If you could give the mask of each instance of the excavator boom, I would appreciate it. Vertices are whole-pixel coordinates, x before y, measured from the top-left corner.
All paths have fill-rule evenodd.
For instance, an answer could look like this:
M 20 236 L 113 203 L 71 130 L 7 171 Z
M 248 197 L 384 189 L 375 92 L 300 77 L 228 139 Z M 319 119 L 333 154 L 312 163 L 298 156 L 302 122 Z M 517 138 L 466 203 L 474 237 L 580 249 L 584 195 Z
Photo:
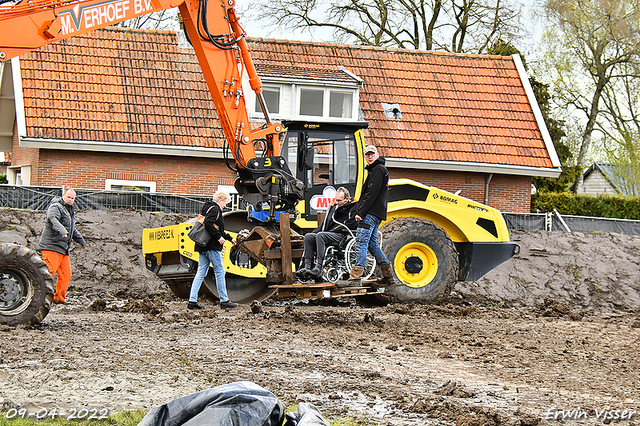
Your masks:
M 0 5 L 0 60 L 4 61 L 55 42 L 157 11 L 178 7 L 188 38 L 194 49 L 213 100 L 227 145 L 236 164 L 227 163 L 237 173 L 236 188 L 249 204 L 269 203 L 272 218 L 278 209 L 293 211 L 295 205 L 303 196 L 302 184 L 292 175 L 285 160 L 280 156 L 280 134 L 285 130 L 281 124 L 271 122 L 262 92 L 262 84 L 252 61 L 243 29 L 234 10 L 235 0 L 218 1 L 196 0 L 24 0 L 16 4 Z M 253 129 L 249 119 L 243 87 L 244 72 L 264 112 L 265 124 Z M 256 146 L 262 153 L 260 158 L 256 158 Z

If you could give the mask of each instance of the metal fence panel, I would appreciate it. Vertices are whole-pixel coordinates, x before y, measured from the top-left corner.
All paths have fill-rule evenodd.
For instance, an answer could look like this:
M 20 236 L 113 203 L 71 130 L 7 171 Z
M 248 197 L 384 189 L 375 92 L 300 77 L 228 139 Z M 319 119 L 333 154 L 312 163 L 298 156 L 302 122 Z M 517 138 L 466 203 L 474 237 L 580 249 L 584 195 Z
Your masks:
M 127 209 L 191 215 L 199 214 L 206 200 L 212 199 L 210 196 L 137 192 L 103 191 L 80 189 L 75 189 L 76 193 L 75 208 L 79 210 L 84 209 Z M 38 210 L 46 210 L 52 199 L 62 194 L 62 189 L 57 187 L 16 186 L 15 185 L 0 185 L 0 207 Z M 236 194 L 232 194 L 232 201 L 228 209 L 236 209 L 244 207 Z
M 503 215 L 508 229 L 513 230 L 542 230 L 546 229 L 546 214 L 542 213 L 536 214 L 537 213 L 529 214 L 513 214 L 507 213 Z
M 76 189 L 75 209 L 127 209 L 178 214 L 193 215 L 200 213 L 202 206 L 211 197 L 198 195 L 175 194 Z M 503 213 L 508 230 L 533 230 L 566 231 L 565 223 L 571 231 L 588 233 L 593 232 L 611 232 L 632 235 L 640 235 L 640 221 L 565 215 L 555 213 Z M 0 184 L 0 207 L 39 210 L 46 210 L 53 197 L 61 195 L 61 187 L 20 186 Z M 245 208 L 244 204 L 237 194 L 232 194 L 232 201 L 226 210 L 236 210 Z
M 572 216 L 562 215 L 563 219 L 572 232 L 596 232 L 617 233 L 631 235 L 640 235 L 640 221 L 620 219 L 600 218 L 577 216 Z M 554 230 L 565 230 L 564 227 L 558 226 L 554 215 Z
M 567 231 L 564 224 L 573 232 L 578 232 L 589 233 L 594 232 L 617 233 L 631 235 L 640 235 L 640 221 L 634 220 L 590 217 L 567 215 L 561 215 L 554 213 L 533 213 L 529 214 L 509 213 L 502 213 L 509 230 L 536 230 L 559 231 Z

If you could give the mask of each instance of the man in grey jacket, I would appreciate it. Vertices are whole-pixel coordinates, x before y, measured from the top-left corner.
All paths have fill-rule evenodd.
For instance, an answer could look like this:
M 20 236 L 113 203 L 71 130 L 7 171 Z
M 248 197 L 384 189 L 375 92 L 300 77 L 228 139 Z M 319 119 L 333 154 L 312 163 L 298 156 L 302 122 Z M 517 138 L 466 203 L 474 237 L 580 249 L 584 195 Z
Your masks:
M 44 228 L 38 247 L 42 253 L 42 258 L 48 266 L 52 276 L 57 275 L 56 291 L 54 297 L 54 303 L 64 303 L 71 278 L 71 268 L 69 256 L 69 250 L 72 239 L 84 247 L 86 242 L 75 226 L 75 213 L 73 207 L 76 195 L 75 191 L 69 187 L 65 187 L 62 197 L 55 197 L 52 201 L 47 210 Z

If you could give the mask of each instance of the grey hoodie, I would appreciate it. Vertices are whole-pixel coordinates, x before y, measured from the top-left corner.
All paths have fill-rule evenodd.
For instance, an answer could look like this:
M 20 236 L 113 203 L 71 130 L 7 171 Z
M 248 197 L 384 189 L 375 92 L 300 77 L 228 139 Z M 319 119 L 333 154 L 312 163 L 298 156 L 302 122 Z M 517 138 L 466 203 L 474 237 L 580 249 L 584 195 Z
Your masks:
M 41 250 L 48 250 L 67 255 L 71 244 L 71 239 L 84 246 L 86 242 L 79 232 L 75 227 L 75 213 L 72 205 L 66 204 L 62 198 L 58 196 L 53 199 L 47 210 L 44 228 L 38 247 Z

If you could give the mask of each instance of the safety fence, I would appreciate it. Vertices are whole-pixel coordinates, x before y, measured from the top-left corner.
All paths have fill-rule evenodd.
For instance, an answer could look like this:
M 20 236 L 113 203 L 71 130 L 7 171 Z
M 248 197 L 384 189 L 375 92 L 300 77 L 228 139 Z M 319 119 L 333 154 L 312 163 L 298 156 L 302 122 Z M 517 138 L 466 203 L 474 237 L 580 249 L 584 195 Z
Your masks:
M 76 189 L 75 209 L 125 209 L 191 215 L 198 214 L 204 204 L 210 197 L 195 195 L 117 191 Z M 513 230 L 538 230 L 576 232 L 609 232 L 640 236 L 640 221 L 634 220 L 600 218 L 566 215 L 561 215 L 556 211 L 549 213 L 503 213 L 508 229 Z M 46 210 L 53 197 L 62 195 L 61 187 L 19 186 L 2 184 L 0 188 L 0 207 L 40 210 Z M 245 205 L 237 194 L 232 194 L 232 201 L 226 210 L 244 209 Z
M 74 206 L 76 210 L 89 209 L 99 210 L 112 209 L 125 209 L 190 215 L 199 214 L 206 200 L 211 200 L 211 196 L 139 192 L 75 189 L 76 195 Z M 0 185 L 0 207 L 4 207 L 37 210 L 46 210 L 53 197 L 62 195 L 62 189 L 58 187 L 24 186 L 6 185 Z M 232 201 L 227 208 L 231 210 L 244 208 L 244 205 L 237 194 L 232 194 Z
M 640 235 L 640 221 L 636 220 L 601 218 L 570 215 L 561 215 L 556 211 L 548 213 L 532 213 L 528 214 L 510 213 L 503 213 L 508 229 L 513 230 L 539 230 L 589 233 L 594 232 L 617 233 L 631 235 Z

